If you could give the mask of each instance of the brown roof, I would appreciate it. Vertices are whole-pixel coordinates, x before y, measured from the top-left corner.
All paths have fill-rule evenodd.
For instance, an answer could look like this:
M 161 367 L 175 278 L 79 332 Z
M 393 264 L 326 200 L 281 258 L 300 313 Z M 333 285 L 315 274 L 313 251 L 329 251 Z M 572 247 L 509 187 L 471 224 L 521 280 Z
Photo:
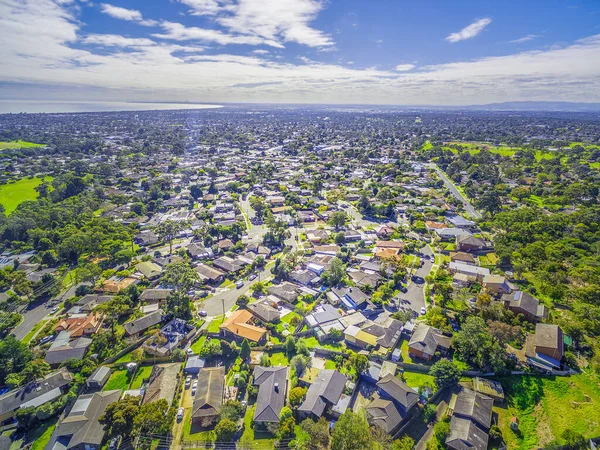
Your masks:
M 198 377 L 198 382 L 197 391 L 194 400 L 192 411 L 192 418 L 207 417 L 218 415 L 222 406 L 223 398 L 225 375 L 225 370 L 224 366 L 212 368 L 204 368 L 200 370 Z
M 398 241 L 376 241 L 376 247 L 380 248 L 397 249 L 403 249 L 405 245 L 404 242 Z
M 563 346 L 563 334 L 561 329 L 557 325 L 547 324 L 537 324 L 535 332 L 535 346 L 538 347 L 538 346 L 543 347 L 562 350 Z
M 243 309 L 234 312 L 225 322 L 220 325 L 220 329 L 224 329 L 238 336 L 252 341 L 257 342 L 264 336 L 267 331 L 266 329 L 248 323 L 252 320 L 253 315 L 250 311 Z

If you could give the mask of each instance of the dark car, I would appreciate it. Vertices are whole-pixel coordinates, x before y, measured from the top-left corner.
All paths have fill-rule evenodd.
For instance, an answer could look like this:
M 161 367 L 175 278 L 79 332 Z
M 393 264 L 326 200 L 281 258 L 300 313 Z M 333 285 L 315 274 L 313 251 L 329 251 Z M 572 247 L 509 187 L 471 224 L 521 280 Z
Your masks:
M 423 284 L 425 280 L 424 279 L 423 277 L 418 276 L 414 275 L 413 277 L 412 275 L 412 281 L 418 284 Z
M 400 292 L 405 293 L 407 293 L 408 290 L 407 289 L 405 286 L 402 286 L 399 288 Z

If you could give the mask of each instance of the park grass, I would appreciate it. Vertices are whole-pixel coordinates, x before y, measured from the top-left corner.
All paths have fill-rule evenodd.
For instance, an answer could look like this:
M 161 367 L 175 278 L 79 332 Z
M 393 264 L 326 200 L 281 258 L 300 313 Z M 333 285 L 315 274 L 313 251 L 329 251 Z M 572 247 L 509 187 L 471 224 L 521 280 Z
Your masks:
M 7 149 L 28 148 L 43 147 L 46 145 L 20 140 L 16 140 L 18 141 L 4 141 L 0 142 L 0 149 Z
M 131 373 L 126 369 L 121 370 L 115 370 L 111 375 L 104 387 L 103 391 L 115 390 L 116 389 L 125 390 L 129 389 L 129 385 L 131 380 Z
M 254 405 L 247 408 L 244 418 L 244 430 L 240 440 L 241 448 L 250 449 L 262 450 L 270 448 L 274 448 L 275 440 L 271 434 L 265 431 L 255 431 L 252 426 L 254 412 L 256 406 Z
M 544 377 L 516 376 L 498 378 L 505 390 L 506 406 L 493 408 L 498 415 L 498 422 L 508 449 L 526 449 L 540 447 L 555 439 L 559 438 L 565 430 L 570 429 L 589 438 L 600 434 L 600 378 L 591 372 L 586 372 L 569 377 Z M 514 433 L 510 428 L 510 420 L 514 415 L 519 419 L 519 433 Z
M 31 178 L 24 178 L 12 183 L 8 183 L 0 186 L 0 203 L 4 207 L 6 215 L 10 215 L 18 206 L 20 204 L 26 201 L 34 200 L 38 197 L 38 193 L 34 189 L 42 183 L 43 179 L 38 177 L 33 177 Z M 45 181 L 51 181 L 52 177 L 46 177 Z
M 192 344 L 190 348 L 191 348 L 194 353 L 195 354 L 199 354 L 203 347 L 207 337 L 203 335 Z
M 149 378 L 153 368 L 153 366 L 140 366 L 131 384 L 131 389 L 138 389 L 142 387 L 143 382 Z

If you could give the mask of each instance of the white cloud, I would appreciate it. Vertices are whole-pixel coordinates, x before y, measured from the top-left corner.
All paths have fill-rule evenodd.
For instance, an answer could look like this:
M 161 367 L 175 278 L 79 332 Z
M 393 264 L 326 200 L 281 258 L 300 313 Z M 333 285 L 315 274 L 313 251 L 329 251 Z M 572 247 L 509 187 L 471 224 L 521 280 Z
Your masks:
M 409 71 L 415 68 L 416 66 L 413 64 L 400 64 L 395 67 L 395 70 L 400 72 Z
M 143 19 L 141 12 L 137 10 L 128 9 L 104 3 L 101 3 L 101 11 L 106 14 L 118 19 L 129 21 L 136 22 L 142 25 L 149 26 L 154 26 L 158 23 L 153 20 L 147 20 Z
M 257 36 L 239 35 L 231 35 L 217 30 L 194 27 L 187 27 L 179 23 L 163 21 L 160 25 L 165 32 L 152 34 L 153 38 L 168 39 L 179 41 L 184 41 L 195 40 L 209 42 L 214 42 L 221 45 L 234 44 L 260 45 L 262 44 L 280 48 L 284 46 L 276 41 Z
M 483 18 L 478 20 L 467 26 L 458 32 L 452 33 L 445 38 L 447 41 L 453 43 L 473 38 L 483 31 L 484 28 L 491 23 L 491 18 Z
M 192 9 L 191 14 L 196 15 L 214 16 L 214 21 L 227 28 L 230 32 L 259 37 L 272 42 L 279 41 L 296 43 L 313 47 L 327 47 L 333 45 L 333 41 L 329 35 L 308 25 L 317 17 L 324 6 L 324 0 L 178 0 Z
M 511 43 L 518 43 L 518 44 L 527 42 L 533 40 L 537 38 L 542 37 L 542 35 L 530 34 L 528 35 L 527 35 L 518 39 L 512 40 L 508 42 Z
M 251 53 L 259 55 L 265 55 L 271 53 L 267 50 L 263 49 L 256 49 L 258 50 L 253 50 Z

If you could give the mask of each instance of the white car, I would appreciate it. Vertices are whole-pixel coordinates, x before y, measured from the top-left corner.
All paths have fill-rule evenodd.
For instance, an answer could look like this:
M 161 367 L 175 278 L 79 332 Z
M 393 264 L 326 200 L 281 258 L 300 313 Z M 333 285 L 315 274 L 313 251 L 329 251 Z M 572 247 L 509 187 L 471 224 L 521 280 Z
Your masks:
M 177 420 L 180 421 L 183 419 L 184 413 L 184 408 L 180 407 L 177 412 Z
M 195 380 L 192 385 L 191 395 L 194 396 L 195 396 L 196 391 L 198 383 L 198 382 L 199 381 Z
M 251 274 L 249 277 L 249 281 L 252 281 L 257 278 L 257 274 Z
M 53 307 L 50 311 L 51 314 L 55 314 L 59 309 L 59 308 L 60 307 L 57 306 Z
M 422 307 L 420 310 L 420 314 L 423 315 L 425 315 L 427 311 L 425 307 Z
M 187 355 L 192 355 L 194 354 L 192 349 L 191 348 L 187 348 L 186 351 Z
M 186 389 L 190 387 L 191 383 L 191 376 L 188 375 L 185 380 L 185 387 Z

